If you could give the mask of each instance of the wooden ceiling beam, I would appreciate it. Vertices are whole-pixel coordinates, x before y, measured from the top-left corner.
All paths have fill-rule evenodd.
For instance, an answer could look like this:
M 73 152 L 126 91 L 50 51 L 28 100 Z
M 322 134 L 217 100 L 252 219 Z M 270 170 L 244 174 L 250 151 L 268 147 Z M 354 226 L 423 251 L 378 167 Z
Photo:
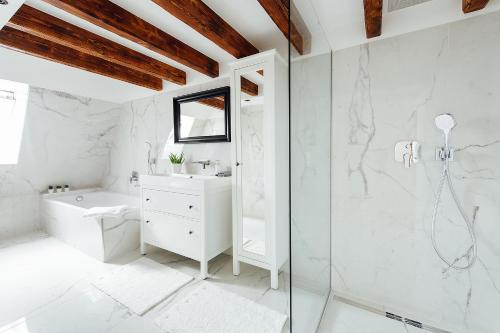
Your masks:
M 0 31 L 0 44 L 7 48 L 12 49 L 27 54 L 73 67 L 137 85 L 151 89 L 161 91 L 163 87 L 163 81 L 157 77 L 137 71 L 121 65 L 106 61 L 102 59 L 44 39 L 10 27 L 6 26 Z
M 202 35 L 238 59 L 255 54 L 259 53 L 259 50 L 254 46 L 240 34 L 230 25 L 201 0 L 152 0 L 158 5 L 175 17 L 188 25 Z
M 241 91 L 251 96 L 258 96 L 259 92 L 259 88 L 258 85 L 247 79 L 243 77 L 241 77 Z
M 183 71 L 114 42 L 38 10 L 24 4 L 16 13 L 6 25 L 30 34 L 71 48 L 84 53 L 121 65 L 131 68 L 180 85 L 186 84 L 186 73 Z
M 289 38 L 289 12 L 290 12 L 289 5 L 289 0 L 258 0 L 258 1 L 267 13 L 282 32 L 286 38 Z M 302 55 L 304 54 L 304 41 L 302 36 L 293 22 L 292 21 L 290 25 L 291 27 L 290 40 L 292 44 L 298 52 Z
M 462 9 L 465 14 L 480 10 L 485 8 L 489 1 L 490 0 L 462 0 Z
M 364 12 L 365 20 L 366 38 L 372 38 L 380 36 L 382 32 L 382 20 L 383 0 L 364 0 Z
M 238 59 L 259 53 L 259 50 L 254 46 L 201 0 L 151 0 L 175 17 L 186 24 L 199 33 Z M 242 77 L 242 91 L 252 96 L 258 96 L 258 85 Z
M 225 110 L 225 103 L 224 99 L 220 99 L 216 97 L 211 97 L 213 98 L 208 98 L 196 101 L 199 103 L 212 107 L 222 110 Z
M 147 48 L 208 76 L 216 78 L 219 74 L 219 64 L 214 60 L 147 22 L 108 0 L 87 0 L 83 1 L 69 0 L 42 0 L 47 3 L 66 11 L 71 14 L 86 20 L 98 26 L 139 44 Z

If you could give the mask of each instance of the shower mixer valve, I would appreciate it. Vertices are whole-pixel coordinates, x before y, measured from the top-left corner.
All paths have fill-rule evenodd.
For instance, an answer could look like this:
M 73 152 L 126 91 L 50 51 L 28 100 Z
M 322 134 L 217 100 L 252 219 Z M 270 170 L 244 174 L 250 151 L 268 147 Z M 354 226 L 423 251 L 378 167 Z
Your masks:
M 395 144 L 395 160 L 398 162 L 403 162 L 405 167 L 406 168 L 410 168 L 412 164 L 419 162 L 419 156 L 420 144 L 415 141 L 402 141 Z

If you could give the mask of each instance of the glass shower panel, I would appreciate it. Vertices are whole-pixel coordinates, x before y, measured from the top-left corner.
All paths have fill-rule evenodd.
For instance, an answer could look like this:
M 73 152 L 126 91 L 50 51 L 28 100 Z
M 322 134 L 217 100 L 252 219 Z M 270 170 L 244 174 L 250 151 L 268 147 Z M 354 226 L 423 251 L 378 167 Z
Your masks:
M 292 333 L 308 333 L 316 331 L 329 298 L 331 287 L 330 261 L 331 255 L 331 194 L 331 78 L 332 74 L 331 61 L 331 51 L 320 29 L 315 25 L 317 21 L 314 10 L 308 1 L 293 1 L 291 5 L 291 18 L 292 31 L 299 31 L 302 37 L 302 51 L 296 40 L 290 44 L 290 139 L 291 159 L 290 163 L 291 181 L 291 322 Z

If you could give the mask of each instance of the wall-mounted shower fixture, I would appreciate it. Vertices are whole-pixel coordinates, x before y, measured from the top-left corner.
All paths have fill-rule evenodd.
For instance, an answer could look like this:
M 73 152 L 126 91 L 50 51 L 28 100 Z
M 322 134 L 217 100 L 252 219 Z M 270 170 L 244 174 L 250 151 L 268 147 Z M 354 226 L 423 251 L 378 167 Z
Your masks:
M 420 146 L 418 142 L 414 141 L 402 141 L 395 144 L 395 160 L 398 162 L 403 162 L 405 167 L 406 168 L 410 168 L 412 164 L 419 162 L 419 154 Z
M 450 173 L 449 162 L 453 160 L 453 150 L 449 145 L 449 141 L 451 130 L 456 126 L 456 122 L 451 114 L 440 114 L 435 119 L 435 123 L 438 129 L 442 130 L 444 137 L 444 146 L 437 149 L 436 158 L 443 162 L 443 167 L 442 176 L 437 191 L 432 222 L 432 227 L 431 236 L 434 249 L 439 258 L 451 268 L 459 270 L 466 270 L 471 268 L 475 263 L 477 256 L 477 242 L 473 223 L 469 219 L 462 206 L 455 191 Z M 458 257 L 452 261 L 447 260 L 440 251 L 436 239 L 436 226 L 439 207 L 441 198 L 445 183 L 447 183 L 453 199 L 464 221 L 471 239 L 471 245 L 462 256 Z M 465 259 L 467 260 L 467 264 L 461 265 L 456 264 Z M 478 208 L 474 210 L 476 213 Z
M 454 118 L 449 114 L 440 114 L 435 119 L 435 123 L 438 128 L 443 131 L 445 144 L 443 147 L 436 148 L 436 160 L 444 161 L 446 160 L 453 161 L 454 157 L 454 149 L 449 147 L 449 138 L 452 128 L 454 128 L 456 124 Z
M 153 155 L 151 154 L 152 150 L 152 145 L 150 142 L 146 141 L 145 142 L 145 146 L 147 153 L 147 163 L 148 169 L 147 171 L 150 176 L 156 172 L 156 158 L 151 156 Z
M 139 173 L 136 171 L 132 171 L 129 179 L 129 183 L 134 186 L 136 187 L 139 186 Z

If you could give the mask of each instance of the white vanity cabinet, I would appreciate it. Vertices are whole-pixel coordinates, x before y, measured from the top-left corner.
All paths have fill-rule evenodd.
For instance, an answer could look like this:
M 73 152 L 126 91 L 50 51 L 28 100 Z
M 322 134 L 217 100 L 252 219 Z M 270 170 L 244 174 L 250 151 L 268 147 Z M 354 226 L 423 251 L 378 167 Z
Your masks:
M 232 118 L 233 200 L 233 270 L 235 275 L 240 274 L 240 261 L 270 270 L 271 274 L 271 288 L 278 289 L 278 273 L 289 258 L 289 121 L 288 94 L 288 75 L 287 64 L 275 51 L 271 50 L 235 61 L 231 66 L 232 71 L 231 80 Z M 243 79 L 249 80 L 259 85 L 259 96 L 250 96 L 241 91 L 241 83 Z
M 141 185 L 141 212 L 142 216 L 141 229 L 141 253 L 146 254 L 148 244 L 173 252 L 200 262 L 201 279 L 207 278 L 208 261 L 228 249 L 232 246 L 231 205 L 231 178 L 221 178 L 213 176 L 183 175 L 176 176 L 142 175 L 140 179 Z

